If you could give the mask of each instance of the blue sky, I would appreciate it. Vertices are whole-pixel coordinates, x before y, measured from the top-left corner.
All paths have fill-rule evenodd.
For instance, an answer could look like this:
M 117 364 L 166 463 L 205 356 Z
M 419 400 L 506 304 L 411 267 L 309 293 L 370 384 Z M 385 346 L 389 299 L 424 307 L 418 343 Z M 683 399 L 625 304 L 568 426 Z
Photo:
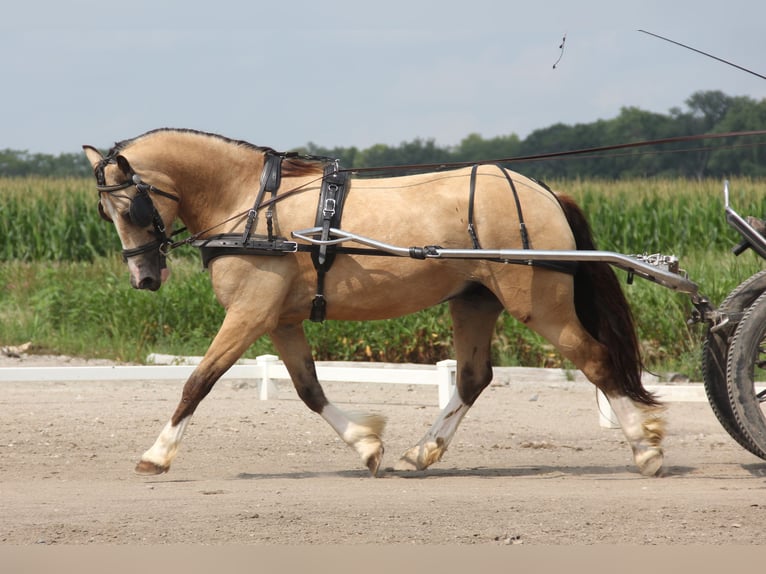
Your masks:
M 644 28 L 766 75 L 766 3 L 753 1 L 597 1 L 593 0 L 524 2 L 431 0 L 258 2 L 250 0 L 133 0 L 119 3 L 88 0 L 29 0 L 0 6 L 0 48 L 3 54 L 0 115 L 0 147 L 44 153 L 78 152 L 82 143 L 103 147 L 158 127 L 195 128 L 284 150 L 308 144 L 364 148 L 377 143 L 395 145 L 418 138 L 433 139 L 440 145 L 454 145 L 471 132 L 487 137 L 515 133 L 521 137 L 555 123 L 577 124 L 612 118 L 628 105 L 664 114 L 698 90 L 720 90 L 729 95 L 766 98 L 766 81 L 695 53 L 638 32 Z M 561 38 L 566 35 L 564 54 L 555 70 Z

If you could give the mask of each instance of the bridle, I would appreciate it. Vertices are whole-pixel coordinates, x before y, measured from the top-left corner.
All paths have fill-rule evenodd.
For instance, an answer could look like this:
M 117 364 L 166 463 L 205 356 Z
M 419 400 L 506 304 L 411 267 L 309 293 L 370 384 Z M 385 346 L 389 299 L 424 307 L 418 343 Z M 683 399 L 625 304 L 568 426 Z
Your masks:
M 94 170 L 97 181 L 97 190 L 100 198 L 102 193 L 112 194 L 133 187 L 137 188 L 134 197 L 122 196 L 130 200 L 129 216 L 131 223 L 143 228 L 152 224 L 154 240 L 134 248 L 121 250 L 123 259 L 126 263 L 129 258 L 156 250 L 160 253 L 160 268 L 166 267 L 165 256 L 172 242 L 166 231 L 164 223 L 150 195 L 152 193 L 179 202 L 180 198 L 173 194 L 164 191 L 142 181 L 139 175 L 130 170 L 128 181 L 108 186 L 105 182 L 104 167 L 114 161 L 110 158 L 105 158 Z M 100 199 L 98 206 L 100 216 L 107 221 L 111 221 L 104 211 Z
M 237 213 L 207 228 L 192 234 L 181 241 L 172 241 L 173 237 L 186 231 L 185 227 L 168 234 L 164 224 L 151 198 L 150 193 L 162 196 L 180 203 L 179 197 L 142 181 L 139 175 L 128 165 L 123 166 L 123 172 L 127 174 L 129 179 L 119 184 L 107 185 L 104 171 L 107 165 L 118 163 L 113 156 L 104 157 L 95 167 L 94 172 L 97 182 L 96 188 L 100 197 L 102 193 L 112 194 L 136 186 L 136 193 L 133 197 L 121 196 L 131 202 L 128 214 L 131 222 L 142 227 L 152 224 L 155 240 L 131 249 L 122 249 L 122 256 L 124 261 L 131 257 L 157 250 L 160 255 L 160 264 L 163 269 L 166 265 L 166 255 L 171 251 L 183 245 L 191 245 L 211 231 L 231 221 L 252 215 L 260 209 L 269 207 L 289 197 L 302 192 L 310 185 L 323 180 L 322 176 L 276 196 L 267 199 L 262 197 L 260 203 L 256 208 Z M 101 218 L 109 222 L 113 222 L 104 211 L 99 199 L 98 211 Z M 305 155 L 306 159 L 328 159 Z M 278 154 L 284 157 L 291 157 L 299 154 Z

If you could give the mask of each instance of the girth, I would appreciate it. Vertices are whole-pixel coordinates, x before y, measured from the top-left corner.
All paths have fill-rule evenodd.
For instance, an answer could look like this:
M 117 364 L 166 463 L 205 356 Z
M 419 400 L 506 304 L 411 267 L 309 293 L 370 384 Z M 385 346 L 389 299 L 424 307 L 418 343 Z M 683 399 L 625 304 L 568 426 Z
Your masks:
M 339 172 L 335 163 L 325 167 L 316 217 L 315 227 L 321 227 L 320 240 L 324 242 L 330 239 L 330 227 L 340 228 L 340 222 L 347 192 L 348 172 Z M 310 320 L 316 322 L 323 322 L 326 316 L 326 301 L 324 295 L 324 284 L 325 276 L 334 262 L 337 251 L 337 245 L 320 244 L 313 249 L 311 253 L 312 261 L 317 272 L 317 288 L 312 304 Z

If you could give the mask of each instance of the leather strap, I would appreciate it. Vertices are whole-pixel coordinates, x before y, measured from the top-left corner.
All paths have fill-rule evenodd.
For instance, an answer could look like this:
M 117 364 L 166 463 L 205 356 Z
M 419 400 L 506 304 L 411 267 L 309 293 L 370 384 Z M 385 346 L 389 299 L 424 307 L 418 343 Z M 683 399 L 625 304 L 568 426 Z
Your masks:
M 475 229 L 473 221 L 474 213 L 474 203 L 475 195 L 478 164 L 472 166 L 470 178 L 469 191 L 468 223 L 468 232 L 473 244 L 474 249 L 481 249 L 480 244 Z
M 320 239 L 325 242 L 330 239 L 329 231 L 331 227 L 339 228 L 346 195 L 348 174 L 344 172 L 339 172 L 336 164 L 330 164 L 325 167 L 316 217 L 316 226 L 322 228 Z M 317 288 L 312 304 L 310 320 L 316 322 L 323 322 L 326 316 L 326 302 L 324 296 L 324 285 L 325 275 L 333 264 L 337 250 L 336 245 L 316 245 L 312 251 L 312 261 L 317 272 Z
M 284 156 L 268 153 L 264 157 L 264 166 L 261 175 L 259 191 L 256 198 L 253 208 L 249 210 L 244 232 L 242 238 L 242 242 L 246 244 L 249 239 L 252 229 L 257 218 L 257 214 L 262 205 L 264 196 L 267 191 L 274 197 L 281 183 L 281 164 Z M 271 211 L 268 212 L 269 224 L 272 215 Z M 268 228 L 271 229 L 271 224 Z
M 518 192 L 508 170 L 496 163 L 495 165 L 505 175 L 512 193 L 517 211 L 519 223 L 519 228 L 523 249 L 531 249 L 528 233 L 524 219 L 522 208 Z M 474 208 L 476 188 L 477 169 L 480 164 L 475 164 L 472 168 L 469 187 L 468 232 L 473 244 L 474 249 L 481 249 L 480 243 L 474 223 Z M 563 261 L 559 262 L 553 261 L 512 261 L 508 260 L 503 262 L 508 263 L 528 265 L 544 268 L 573 275 L 577 272 L 578 262 Z M 556 197 L 550 188 L 542 182 L 537 182 L 554 197 Z M 426 258 L 418 250 L 410 255 L 414 258 Z M 492 261 L 501 261 L 494 259 L 488 259 Z
M 469 187 L 468 226 L 468 232 L 473 244 L 474 249 L 481 249 L 480 243 L 478 237 L 474 224 L 474 208 L 476 188 L 477 172 L 479 164 L 472 165 Z M 530 249 L 529 238 L 524 220 L 522 208 L 518 192 L 508 170 L 497 164 L 495 165 L 505 176 L 513 195 L 518 217 L 522 245 L 523 249 Z

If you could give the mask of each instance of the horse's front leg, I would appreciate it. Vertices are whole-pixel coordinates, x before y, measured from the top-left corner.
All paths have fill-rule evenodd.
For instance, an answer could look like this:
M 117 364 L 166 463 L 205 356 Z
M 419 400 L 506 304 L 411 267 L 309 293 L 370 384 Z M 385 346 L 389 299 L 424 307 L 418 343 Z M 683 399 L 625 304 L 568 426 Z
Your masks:
M 177 451 L 184 432 L 195 410 L 204 397 L 210 392 L 217 381 L 258 337 L 262 335 L 265 329 L 260 325 L 244 324 L 240 315 L 229 312 L 205 355 L 184 385 L 181 400 L 170 420 L 163 429 L 152 447 L 143 454 L 135 469 L 138 474 L 147 475 L 161 474 L 168 471 Z
M 301 324 L 283 324 L 269 334 L 290 375 L 299 396 L 308 407 L 325 419 L 344 441 L 356 450 L 373 477 L 377 474 L 382 458 L 384 450 L 381 437 L 385 424 L 385 417 L 373 414 L 357 414 L 345 413 L 328 401 L 318 380 L 314 361 Z

